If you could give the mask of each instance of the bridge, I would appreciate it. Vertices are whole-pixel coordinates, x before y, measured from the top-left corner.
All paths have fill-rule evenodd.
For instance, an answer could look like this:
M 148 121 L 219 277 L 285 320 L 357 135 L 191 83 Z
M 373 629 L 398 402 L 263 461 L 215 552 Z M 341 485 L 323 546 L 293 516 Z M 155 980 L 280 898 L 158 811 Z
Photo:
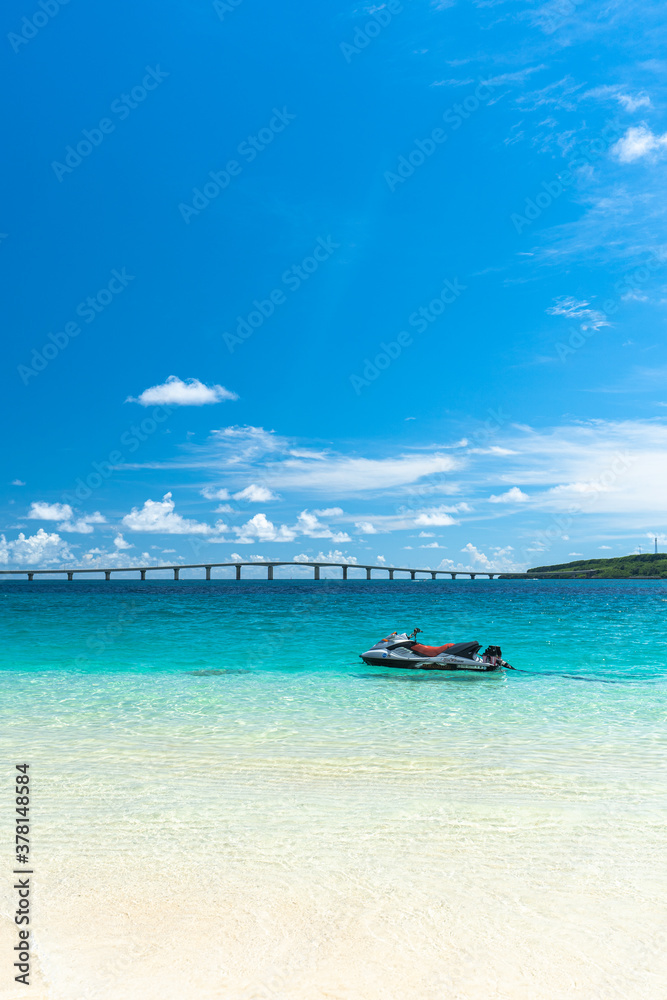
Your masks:
M 396 573 L 410 574 L 410 579 L 414 580 L 418 574 L 424 574 L 434 580 L 438 577 L 449 577 L 454 580 L 459 576 L 464 576 L 474 579 L 478 576 L 492 578 L 502 575 L 498 572 L 462 571 L 439 570 L 397 567 L 380 565 L 364 565 L 333 562 L 270 561 L 265 562 L 253 561 L 241 561 L 222 563 L 213 563 L 143 566 L 96 568 L 78 568 L 28 569 L 12 570 L 0 569 L 0 575 L 17 576 L 27 576 L 28 581 L 32 581 L 37 576 L 65 576 L 70 582 L 77 576 L 103 573 L 106 581 L 111 580 L 111 574 L 140 573 L 140 580 L 146 580 L 146 573 L 168 571 L 173 572 L 173 580 L 179 580 L 181 570 L 205 570 L 204 580 L 212 580 L 212 569 L 234 567 L 236 580 L 242 580 L 242 567 L 251 567 L 266 566 L 268 580 L 274 580 L 274 568 L 284 566 L 313 567 L 314 580 L 320 580 L 320 569 L 332 567 L 342 569 L 342 579 L 347 581 L 349 569 L 365 571 L 365 579 L 372 580 L 372 571 L 381 571 L 388 574 L 388 579 L 393 580 Z

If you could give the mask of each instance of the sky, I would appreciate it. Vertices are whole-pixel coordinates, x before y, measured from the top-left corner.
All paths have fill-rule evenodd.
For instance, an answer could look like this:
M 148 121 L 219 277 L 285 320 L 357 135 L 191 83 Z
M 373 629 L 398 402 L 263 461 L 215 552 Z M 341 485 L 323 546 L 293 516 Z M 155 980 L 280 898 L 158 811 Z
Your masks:
M 3 9 L 6 147 L 0 253 L 5 282 L 0 564 L 5 568 L 315 559 L 419 567 L 510 571 L 582 558 L 620 555 L 667 545 L 667 404 L 666 45 L 664 5 L 646 0 L 472 0 L 274 5 L 262 0 L 200 0 L 86 5 L 58 0 L 30 0 Z

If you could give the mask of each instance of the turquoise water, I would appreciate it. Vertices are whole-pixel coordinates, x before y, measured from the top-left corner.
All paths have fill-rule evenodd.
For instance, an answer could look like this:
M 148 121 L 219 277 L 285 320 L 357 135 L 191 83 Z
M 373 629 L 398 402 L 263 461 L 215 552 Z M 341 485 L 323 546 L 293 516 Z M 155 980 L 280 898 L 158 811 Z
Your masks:
M 667 684 L 667 586 L 651 581 L 426 581 L 1 583 L 4 632 L 0 658 L 0 744 L 4 761 L 30 760 L 35 788 L 35 855 L 42 910 L 35 930 L 44 997 L 198 996 L 316 998 L 569 997 L 653 995 L 664 946 L 664 832 Z M 516 671 L 488 675 L 395 673 L 366 667 L 357 655 L 385 634 L 417 627 L 428 644 L 471 639 L 500 645 Z M 131 923 L 151 919 L 150 942 L 123 966 L 113 955 L 137 945 Z M 206 958 L 192 970 L 187 941 L 207 942 Z M 191 881 L 194 858 L 207 877 Z

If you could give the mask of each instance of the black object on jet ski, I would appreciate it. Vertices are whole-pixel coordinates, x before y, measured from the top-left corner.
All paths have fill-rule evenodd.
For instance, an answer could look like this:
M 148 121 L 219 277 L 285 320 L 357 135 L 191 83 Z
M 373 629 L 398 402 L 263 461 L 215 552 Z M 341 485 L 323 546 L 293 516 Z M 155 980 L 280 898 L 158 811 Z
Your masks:
M 460 670 L 486 672 L 504 668 L 513 669 L 510 664 L 503 660 L 500 647 L 490 645 L 481 656 L 477 655 L 482 646 L 477 642 L 450 643 L 440 646 L 427 646 L 417 642 L 416 637 L 421 630 L 416 628 L 411 635 L 395 632 L 378 642 L 370 649 L 360 656 L 367 665 L 392 668 L 438 670 Z

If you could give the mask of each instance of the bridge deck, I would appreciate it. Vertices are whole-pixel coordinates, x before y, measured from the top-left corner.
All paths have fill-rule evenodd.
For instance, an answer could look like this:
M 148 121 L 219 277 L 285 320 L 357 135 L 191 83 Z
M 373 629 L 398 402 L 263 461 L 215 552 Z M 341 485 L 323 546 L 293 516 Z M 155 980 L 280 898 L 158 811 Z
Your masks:
M 39 575 L 58 576 L 65 575 L 70 582 L 77 575 L 104 573 L 106 581 L 110 579 L 112 574 L 139 573 L 141 580 L 145 580 L 147 573 L 166 571 L 173 572 L 175 581 L 179 579 L 181 570 L 205 569 L 205 580 L 211 580 L 211 570 L 218 568 L 234 568 L 236 579 L 241 579 L 241 567 L 255 567 L 262 566 L 267 568 L 267 578 L 272 581 L 274 568 L 283 566 L 312 567 L 314 572 L 314 579 L 320 579 L 320 568 L 342 568 L 342 579 L 348 579 L 349 570 L 361 570 L 366 572 L 366 579 L 371 579 L 372 571 L 381 571 L 388 574 L 389 579 L 393 579 L 395 573 L 409 573 L 413 580 L 417 574 L 425 574 L 436 580 L 437 576 L 455 578 L 459 576 L 467 576 L 473 579 L 478 576 L 484 576 L 492 579 L 500 574 L 496 572 L 434 570 L 426 568 L 416 568 L 315 561 L 311 562 L 268 560 L 264 562 L 250 561 L 241 561 L 218 563 L 182 564 L 116 567 L 109 567 L 33 569 L 0 569 L 0 575 L 25 576 L 30 580 Z

